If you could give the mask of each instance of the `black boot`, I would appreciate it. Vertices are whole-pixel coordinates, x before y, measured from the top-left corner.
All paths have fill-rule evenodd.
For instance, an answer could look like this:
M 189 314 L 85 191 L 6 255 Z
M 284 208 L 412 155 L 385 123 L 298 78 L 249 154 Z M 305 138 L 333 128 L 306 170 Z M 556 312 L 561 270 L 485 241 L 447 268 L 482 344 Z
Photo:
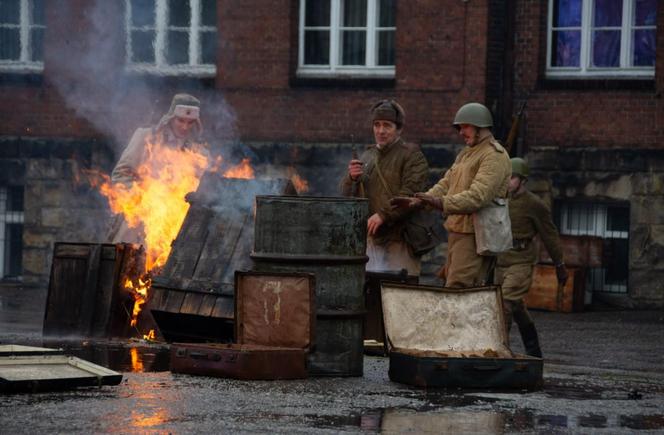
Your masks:
M 538 335 L 534 323 L 530 323 L 523 326 L 519 325 L 519 329 L 526 352 L 527 355 L 542 358 L 542 354 L 539 342 Z

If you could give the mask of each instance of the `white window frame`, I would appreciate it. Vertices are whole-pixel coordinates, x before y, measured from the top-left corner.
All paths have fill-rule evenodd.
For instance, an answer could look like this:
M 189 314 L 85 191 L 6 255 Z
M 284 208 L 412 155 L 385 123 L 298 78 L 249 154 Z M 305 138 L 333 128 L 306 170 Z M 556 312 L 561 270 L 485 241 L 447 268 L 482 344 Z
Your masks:
M 31 15 L 33 4 L 32 0 L 20 0 L 19 24 L 0 24 L 0 28 L 20 28 L 20 53 L 19 60 L 10 60 L 0 59 L 0 71 L 12 73 L 42 73 L 44 68 L 44 61 L 32 61 L 31 42 L 31 30 L 38 28 L 45 29 L 46 25 L 39 25 L 31 23 Z
M 367 31 L 366 52 L 366 65 L 341 65 L 341 30 L 353 30 L 353 27 L 341 27 L 341 20 L 343 16 L 342 5 L 343 0 L 330 0 L 330 27 L 306 27 L 307 30 L 325 30 L 330 32 L 329 65 L 304 65 L 304 56 L 305 12 L 307 0 L 300 0 L 299 33 L 298 67 L 297 76 L 315 78 L 332 78 L 336 77 L 349 78 L 355 77 L 368 78 L 385 78 L 389 79 L 395 77 L 395 65 L 377 65 L 377 32 L 382 31 L 396 31 L 396 27 L 377 27 L 378 13 L 378 0 L 367 0 L 367 26 L 359 28 Z
M 547 35 L 546 74 L 547 78 L 577 78 L 581 77 L 594 78 L 653 78 L 655 73 L 655 67 L 631 66 L 632 60 L 632 34 L 634 30 L 643 29 L 656 29 L 656 26 L 633 26 L 635 4 L 634 0 L 623 0 L 621 35 L 620 62 L 620 67 L 591 67 L 592 53 L 592 38 L 593 30 L 601 30 L 601 27 L 593 28 L 593 21 L 595 0 L 582 0 L 581 42 L 580 53 L 580 67 L 560 67 L 551 65 L 553 26 L 553 12 L 554 0 L 548 0 Z M 578 27 L 559 27 L 555 30 L 578 30 Z M 611 27 L 606 29 L 619 29 Z
M 15 223 L 20 224 L 24 223 L 24 211 L 8 211 L 7 202 L 9 195 L 7 187 L 0 187 L 0 279 L 4 279 L 7 278 L 6 274 L 5 265 L 6 239 L 7 235 L 6 230 L 7 229 L 6 224 L 10 224 Z
M 180 75 L 198 77 L 216 77 L 216 64 L 201 64 L 200 31 L 217 31 L 216 27 L 202 25 L 200 21 L 201 11 L 201 0 L 190 0 L 191 16 L 190 26 L 184 27 L 167 26 L 168 8 L 168 0 L 155 0 L 155 21 L 153 26 L 131 27 L 131 0 L 125 0 L 126 57 L 126 69 L 131 72 L 148 73 L 156 75 L 169 76 Z M 189 35 L 189 44 L 188 51 L 189 63 L 175 65 L 167 63 L 166 56 L 167 33 L 169 29 L 174 29 L 187 31 Z M 132 30 L 151 30 L 155 32 L 154 48 L 155 63 L 132 62 Z

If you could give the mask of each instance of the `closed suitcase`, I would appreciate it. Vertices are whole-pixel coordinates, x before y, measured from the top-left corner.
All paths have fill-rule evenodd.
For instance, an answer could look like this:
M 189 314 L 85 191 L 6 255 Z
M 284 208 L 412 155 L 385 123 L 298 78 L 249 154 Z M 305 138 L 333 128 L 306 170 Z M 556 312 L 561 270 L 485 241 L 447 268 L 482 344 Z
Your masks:
M 266 380 L 271 379 L 298 379 L 307 377 L 307 355 L 314 338 L 315 304 L 314 300 L 315 278 L 313 274 L 301 273 L 286 273 L 236 272 L 235 281 L 235 344 L 223 344 L 175 343 L 171 346 L 171 372 L 243 379 Z
M 455 289 L 384 282 L 381 289 L 385 329 L 389 352 L 389 377 L 392 381 L 423 387 L 485 388 L 508 389 L 536 389 L 542 386 L 543 363 L 542 359 L 514 353 L 509 349 L 502 309 L 502 297 L 499 287 L 486 287 Z

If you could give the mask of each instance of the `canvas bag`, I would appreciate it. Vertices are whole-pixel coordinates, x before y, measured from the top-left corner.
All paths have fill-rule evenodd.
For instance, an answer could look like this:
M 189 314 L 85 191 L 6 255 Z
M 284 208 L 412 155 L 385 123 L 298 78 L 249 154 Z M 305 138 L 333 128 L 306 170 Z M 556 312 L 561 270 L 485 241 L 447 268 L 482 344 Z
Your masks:
M 472 215 L 475 234 L 476 248 L 477 255 L 488 256 L 493 256 L 511 249 L 513 239 L 511 229 L 511 223 L 509 215 L 508 201 L 503 198 L 495 198 L 486 206 L 476 212 Z
M 444 235 L 442 217 L 442 213 L 438 210 L 431 210 L 421 209 L 413 212 L 406 220 L 403 235 L 404 239 L 411 249 L 415 256 L 421 256 L 429 252 L 442 242 Z M 383 186 L 390 196 L 393 196 L 379 168 L 378 164 L 374 165 Z

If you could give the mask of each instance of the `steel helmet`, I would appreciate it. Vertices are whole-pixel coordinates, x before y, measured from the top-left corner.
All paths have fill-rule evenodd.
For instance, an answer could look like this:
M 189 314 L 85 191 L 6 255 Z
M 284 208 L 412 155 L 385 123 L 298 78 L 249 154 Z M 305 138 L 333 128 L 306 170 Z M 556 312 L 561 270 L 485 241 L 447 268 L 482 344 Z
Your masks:
M 493 126 L 493 121 L 492 116 L 488 108 L 482 104 L 478 103 L 467 103 L 460 108 L 457 112 L 454 119 L 453 125 L 457 127 L 461 124 L 469 124 L 481 128 L 489 128 Z
M 512 176 L 517 175 L 523 178 L 527 178 L 529 175 L 529 168 L 526 162 L 523 158 L 516 157 L 510 159 L 512 168 Z

